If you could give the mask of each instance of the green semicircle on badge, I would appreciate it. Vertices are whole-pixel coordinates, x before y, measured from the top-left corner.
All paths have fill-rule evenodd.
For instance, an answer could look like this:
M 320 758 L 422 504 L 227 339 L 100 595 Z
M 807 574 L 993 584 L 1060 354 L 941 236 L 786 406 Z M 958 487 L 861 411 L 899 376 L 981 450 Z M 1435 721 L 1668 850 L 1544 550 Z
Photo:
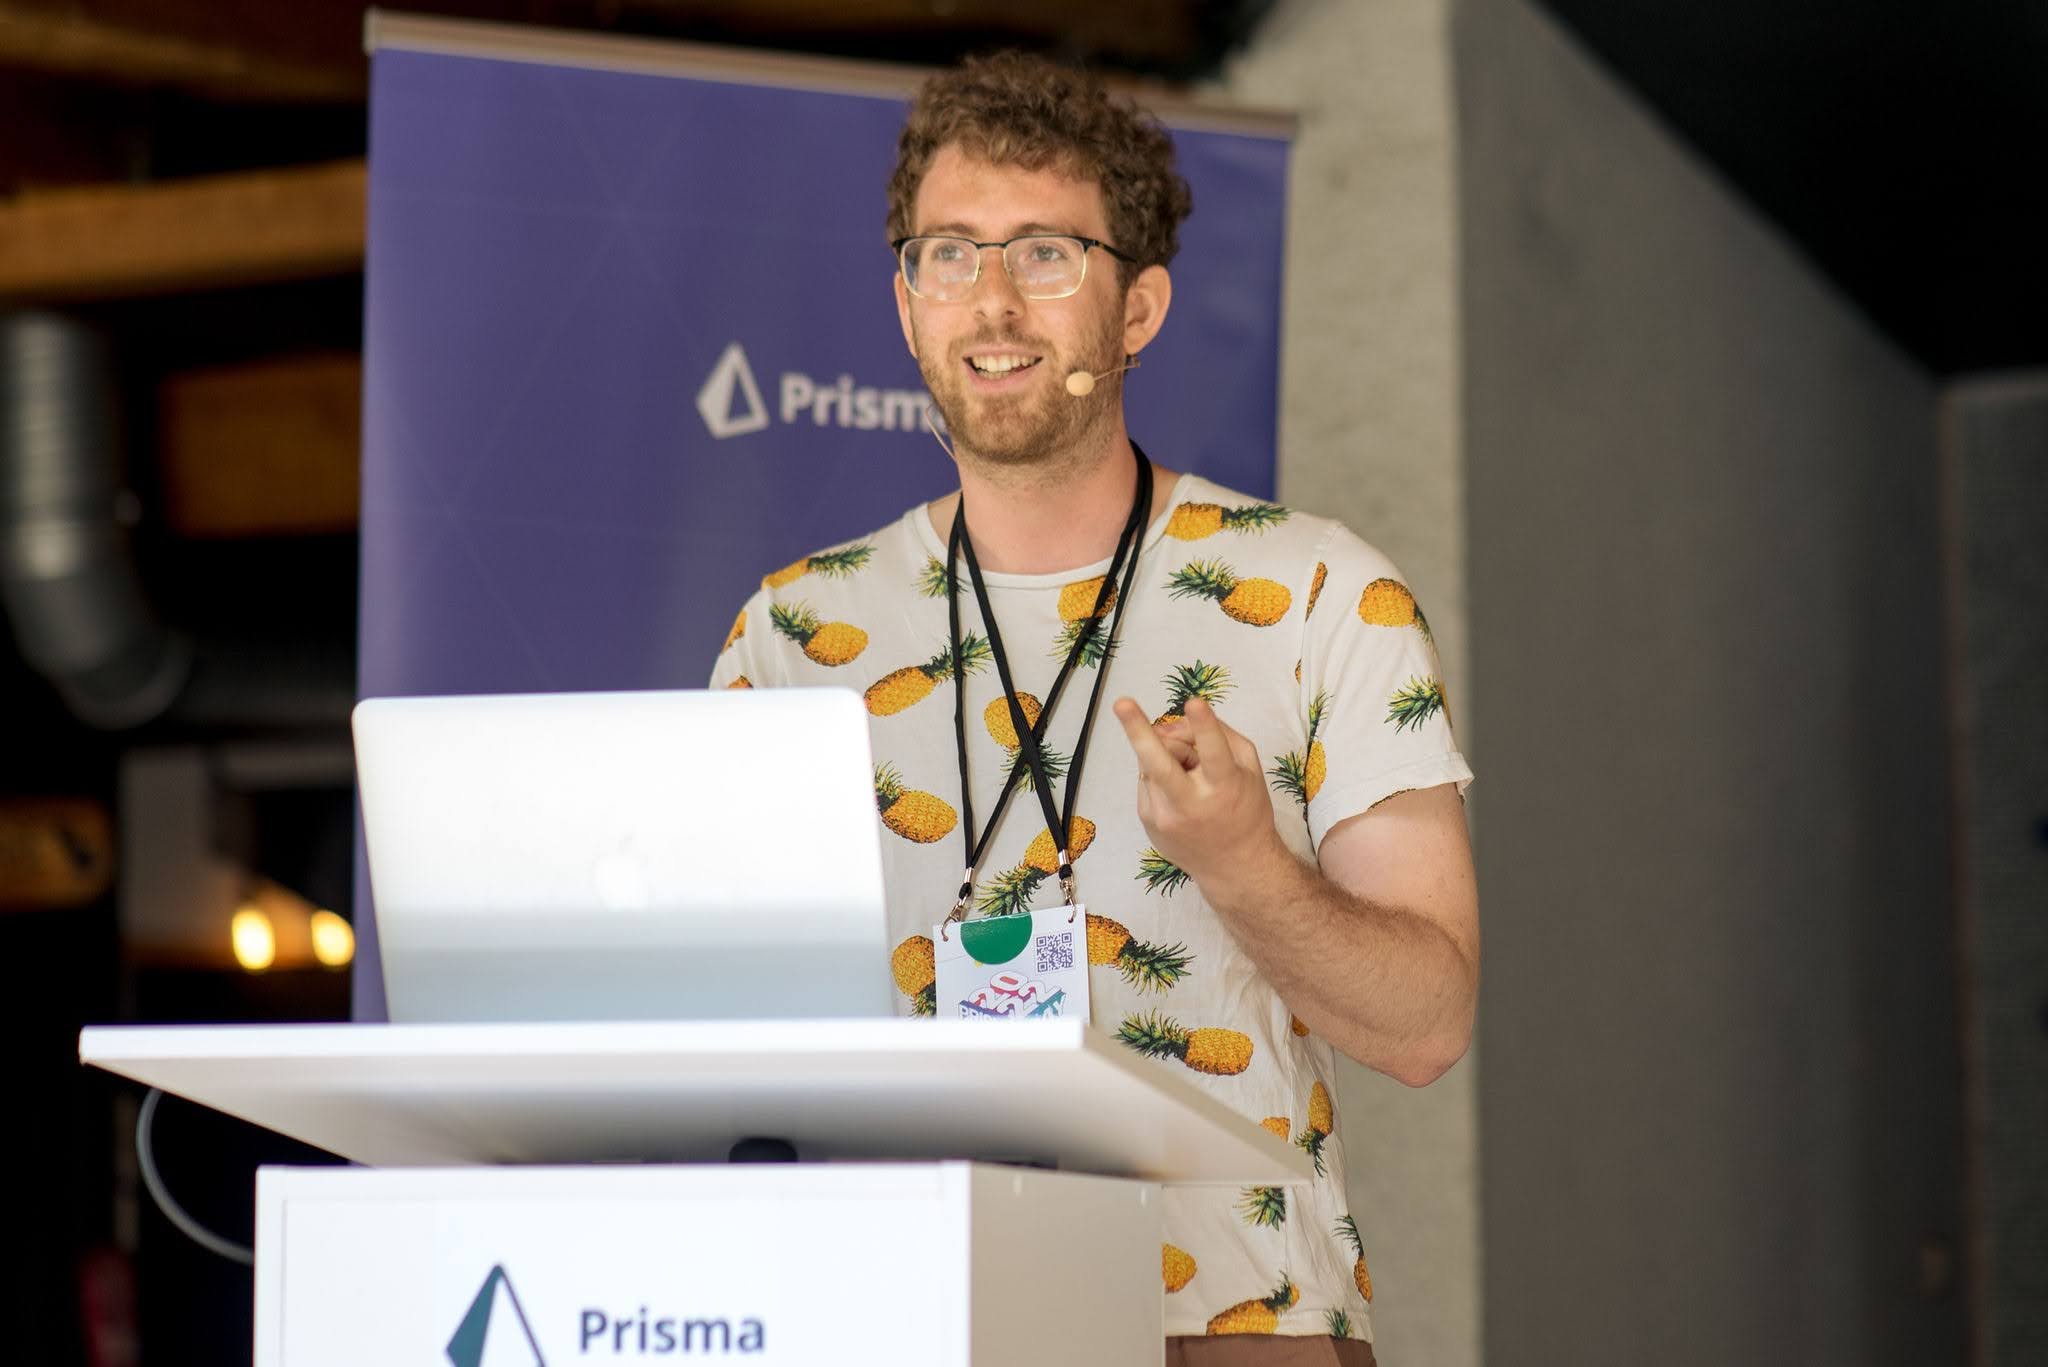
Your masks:
M 963 948 L 980 965 L 994 965 L 1006 963 L 1018 956 L 1029 942 L 1032 929 L 1032 917 L 1029 912 L 962 922 L 961 935 Z

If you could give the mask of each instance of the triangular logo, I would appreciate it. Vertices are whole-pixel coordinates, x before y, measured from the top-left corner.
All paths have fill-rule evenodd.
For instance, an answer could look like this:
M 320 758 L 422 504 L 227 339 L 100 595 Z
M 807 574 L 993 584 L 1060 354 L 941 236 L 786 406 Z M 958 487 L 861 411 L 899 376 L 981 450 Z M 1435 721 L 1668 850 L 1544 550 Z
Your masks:
M 446 1354 L 453 1367 L 546 1367 L 515 1289 L 501 1265 L 495 1265 L 483 1282 L 446 1347 Z
M 759 431 L 768 425 L 769 419 L 762 397 L 741 345 L 733 341 L 723 352 L 697 396 L 697 407 L 712 437 L 722 439 Z

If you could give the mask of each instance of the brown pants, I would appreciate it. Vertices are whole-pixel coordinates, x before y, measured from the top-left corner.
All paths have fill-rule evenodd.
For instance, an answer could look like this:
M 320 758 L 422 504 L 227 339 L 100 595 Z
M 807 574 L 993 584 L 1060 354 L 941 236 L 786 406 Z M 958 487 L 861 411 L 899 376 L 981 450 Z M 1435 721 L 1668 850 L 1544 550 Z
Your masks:
M 1376 1367 L 1372 1346 L 1364 1341 L 1315 1336 L 1235 1334 L 1231 1335 L 1169 1337 L 1166 1341 L 1165 1367 Z

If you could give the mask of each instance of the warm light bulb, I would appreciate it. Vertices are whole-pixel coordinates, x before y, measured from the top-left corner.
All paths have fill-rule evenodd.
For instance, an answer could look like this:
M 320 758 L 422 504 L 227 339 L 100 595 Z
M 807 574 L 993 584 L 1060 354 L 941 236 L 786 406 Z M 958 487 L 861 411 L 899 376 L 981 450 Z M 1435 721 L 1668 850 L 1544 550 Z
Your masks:
M 272 965 L 276 956 L 276 941 L 274 929 L 267 914 L 255 906 L 246 904 L 234 913 L 231 923 L 231 939 L 234 956 L 244 970 L 261 973 Z
M 352 961 L 355 951 L 355 938 L 350 923 L 335 913 L 322 909 L 312 913 L 309 924 L 313 954 L 321 964 L 336 968 L 347 966 Z

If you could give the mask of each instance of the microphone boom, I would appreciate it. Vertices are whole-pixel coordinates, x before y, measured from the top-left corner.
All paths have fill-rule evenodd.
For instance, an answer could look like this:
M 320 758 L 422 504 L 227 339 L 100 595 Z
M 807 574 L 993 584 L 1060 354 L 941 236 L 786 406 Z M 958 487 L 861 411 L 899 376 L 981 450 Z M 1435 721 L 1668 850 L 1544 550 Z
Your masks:
M 1066 377 L 1065 386 L 1070 395 L 1078 398 L 1087 396 L 1092 393 L 1099 380 L 1136 368 L 1141 364 L 1132 356 L 1124 365 L 1107 370 L 1098 374 L 1080 370 L 1072 372 Z

